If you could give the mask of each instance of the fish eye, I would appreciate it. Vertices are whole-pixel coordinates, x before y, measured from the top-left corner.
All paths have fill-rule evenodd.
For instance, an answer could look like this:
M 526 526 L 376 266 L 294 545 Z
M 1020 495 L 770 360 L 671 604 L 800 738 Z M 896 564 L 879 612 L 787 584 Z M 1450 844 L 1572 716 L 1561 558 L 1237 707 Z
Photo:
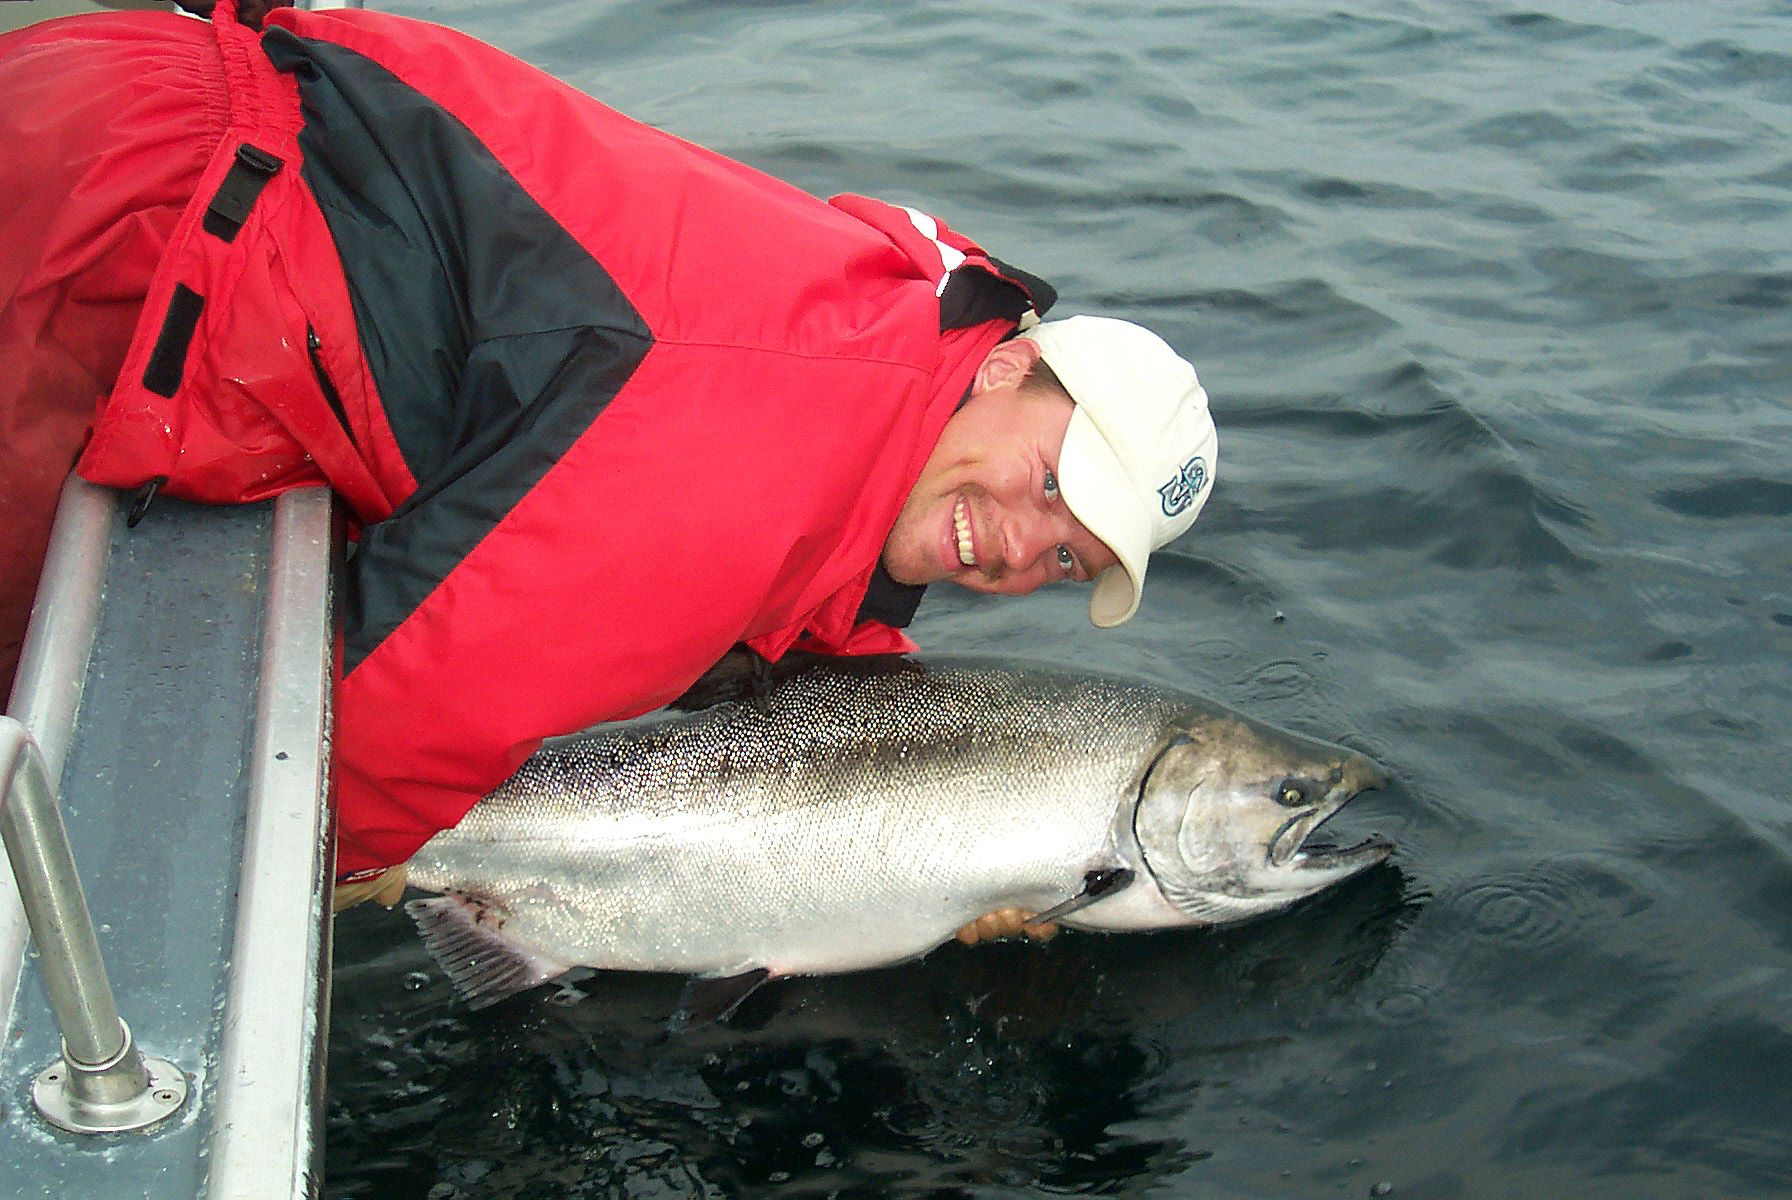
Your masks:
M 1054 502 L 1059 496 L 1059 486 L 1054 471 L 1048 468 L 1044 472 L 1043 485 L 1042 489 L 1046 499 Z
M 1309 781 L 1290 777 L 1285 779 L 1276 787 L 1276 801 L 1287 808 L 1300 807 L 1307 804 L 1311 788 Z

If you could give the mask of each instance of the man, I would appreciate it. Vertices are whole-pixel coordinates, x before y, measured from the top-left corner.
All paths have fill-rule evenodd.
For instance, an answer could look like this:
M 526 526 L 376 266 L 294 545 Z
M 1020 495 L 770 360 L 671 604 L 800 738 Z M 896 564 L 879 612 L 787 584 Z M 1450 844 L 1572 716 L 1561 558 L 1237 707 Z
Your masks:
M 1092 620 L 1117 625 L 1136 610 L 1149 552 L 1186 529 L 1208 497 L 1215 461 L 1214 430 L 1194 371 L 1148 331 L 1091 317 L 1040 323 L 1052 290 L 924 213 L 850 195 L 826 202 L 626 118 L 485 45 L 434 26 L 364 11 L 273 12 L 258 35 L 221 2 L 210 25 L 158 13 L 54 21 L 0 40 L 0 193 L 25 197 L 0 233 L 0 397 L 10 445 L 28 436 L 35 474 L 0 483 L 0 510 L 17 514 L 6 552 L 34 579 L 51 484 L 78 450 L 81 475 L 109 486 L 228 503 L 327 482 L 354 524 L 333 749 L 343 897 L 395 898 L 407 857 L 513 771 L 546 737 L 641 713 L 671 700 L 736 643 L 772 659 L 793 648 L 860 654 L 913 648 L 901 631 L 931 582 L 1016 595 L 1059 580 L 1093 581 Z

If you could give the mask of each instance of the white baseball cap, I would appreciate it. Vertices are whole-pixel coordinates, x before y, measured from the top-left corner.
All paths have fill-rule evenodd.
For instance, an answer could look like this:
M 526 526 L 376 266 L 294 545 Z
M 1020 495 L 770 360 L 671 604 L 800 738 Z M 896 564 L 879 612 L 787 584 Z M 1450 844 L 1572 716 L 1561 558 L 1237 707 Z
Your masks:
M 1194 368 L 1154 333 L 1128 321 L 1092 316 L 1077 316 L 1033 325 L 1019 335 L 1038 344 L 1042 358 L 1076 402 L 1058 462 L 1057 478 L 1062 498 L 1079 521 L 1114 552 L 1119 562 L 1098 575 L 1090 602 L 1090 619 L 1098 627 L 1114 627 L 1130 619 L 1138 608 L 1150 553 L 1186 532 L 1208 500 L 1217 468 L 1217 432 Z

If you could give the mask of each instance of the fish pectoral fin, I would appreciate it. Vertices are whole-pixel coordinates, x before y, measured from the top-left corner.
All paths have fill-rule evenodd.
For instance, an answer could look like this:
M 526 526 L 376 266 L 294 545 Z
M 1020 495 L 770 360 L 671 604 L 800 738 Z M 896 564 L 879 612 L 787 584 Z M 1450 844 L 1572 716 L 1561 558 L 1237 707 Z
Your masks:
M 1129 885 L 1135 877 L 1135 872 L 1128 867 L 1097 868 L 1086 873 L 1081 890 L 1071 898 L 1037 915 L 1030 923 L 1039 924 L 1059 920 Z
M 732 1014 L 772 973 L 766 967 L 757 967 L 733 975 L 712 977 L 696 976 L 686 981 L 678 1006 L 668 1024 L 668 1032 L 675 1034 L 693 1026 L 722 1021 Z
M 523 949 L 505 940 L 500 933 L 480 923 L 478 906 L 447 896 L 410 901 L 404 908 L 415 922 L 429 952 L 453 982 L 458 993 L 474 1009 L 484 1008 L 564 974 L 570 966 Z

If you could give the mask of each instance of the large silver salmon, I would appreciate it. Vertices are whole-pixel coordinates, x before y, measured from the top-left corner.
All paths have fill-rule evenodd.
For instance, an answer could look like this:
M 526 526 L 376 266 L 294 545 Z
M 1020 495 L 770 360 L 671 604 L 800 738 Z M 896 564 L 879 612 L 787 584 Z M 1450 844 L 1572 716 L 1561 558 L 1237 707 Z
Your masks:
M 1393 846 L 1377 837 L 1342 851 L 1307 844 L 1313 830 L 1382 774 L 1362 754 L 1267 727 L 1209 702 L 1139 684 L 994 664 L 946 664 L 887 659 L 831 660 L 804 668 L 754 693 L 692 713 L 665 713 L 559 740 L 542 749 L 453 829 L 437 835 L 411 860 L 411 883 L 446 895 L 407 905 L 437 958 L 472 1004 L 486 1005 L 579 965 L 740 980 L 735 996 L 769 975 L 836 973 L 886 965 L 926 953 L 976 917 L 1008 906 L 1034 911 L 1079 929 L 1115 931 L 1226 923 L 1277 910 L 1384 860 Z

